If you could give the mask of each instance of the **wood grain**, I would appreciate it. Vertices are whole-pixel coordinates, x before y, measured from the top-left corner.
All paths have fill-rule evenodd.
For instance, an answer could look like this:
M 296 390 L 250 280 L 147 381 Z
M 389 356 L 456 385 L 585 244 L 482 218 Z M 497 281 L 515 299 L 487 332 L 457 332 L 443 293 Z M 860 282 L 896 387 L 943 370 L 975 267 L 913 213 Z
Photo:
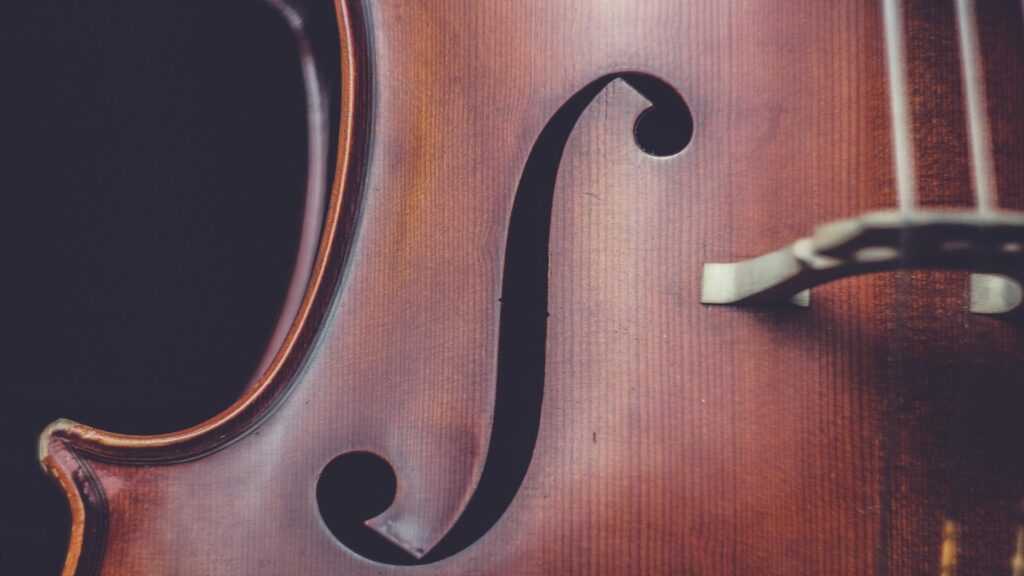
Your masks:
M 43 463 L 69 491 L 76 522 L 65 574 L 610 574 L 938 574 L 944 522 L 960 523 L 962 573 L 1010 574 L 1024 466 L 1020 437 L 1022 335 L 1010 322 L 969 315 L 964 274 L 917 272 L 855 278 L 817 289 L 811 310 L 705 307 L 698 303 L 701 264 L 751 258 L 805 236 L 817 224 L 895 205 L 881 11 L 878 2 L 799 0 L 650 2 L 352 2 L 339 4 L 343 59 L 342 124 L 335 184 L 318 261 L 291 332 L 260 382 L 221 416 L 179 434 L 127 438 L 62 421 L 43 436 Z M 544 396 L 532 461 L 514 500 L 495 525 L 458 553 L 412 569 L 371 562 L 339 544 L 320 518 L 315 493 L 318 474 L 337 455 L 360 449 L 385 457 L 399 478 L 395 502 L 370 525 L 410 552 L 427 554 L 449 532 L 474 494 L 487 457 L 494 407 L 505 244 L 518 182 L 543 128 L 566 101 L 597 79 L 633 72 L 655 76 L 682 94 L 697 125 L 692 143 L 678 155 L 653 158 L 634 143 L 633 122 L 649 103 L 624 80 L 611 81 L 583 111 L 565 147 L 552 198 Z M 947 8 L 916 0 L 905 6 L 922 204 L 962 207 L 969 182 L 958 71 Z M 984 42 L 1003 206 L 1022 206 L 1020 157 L 1008 155 L 1023 134 L 1020 72 L 1001 85 L 1002 56 L 1020 59 L 1021 27 L 993 26 Z M 1019 2 L 987 3 L 981 22 L 1020 21 Z

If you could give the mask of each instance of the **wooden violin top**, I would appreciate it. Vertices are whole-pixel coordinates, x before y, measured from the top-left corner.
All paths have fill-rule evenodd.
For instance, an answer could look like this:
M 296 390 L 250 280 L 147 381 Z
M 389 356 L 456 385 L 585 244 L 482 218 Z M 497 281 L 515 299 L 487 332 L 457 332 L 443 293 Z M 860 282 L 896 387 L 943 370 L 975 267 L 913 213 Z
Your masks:
M 224 413 L 185 431 L 153 437 L 122 436 L 68 421 L 55 422 L 42 436 L 39 457 L 69 495 L 74 521 L 65 574 L 600 574 L 773 575 L 1020 574 L 1024 457 L 1019 414 L 1024 357 L 1018 320 L 971 313 L 967 271 L 900 269 L 814 286 L 810 308 L 708 306 L 701 303 L 702 266 L 759 257 L 810 234 L 819 224 L 895 208 L 910 182 L 918 208 L 975 210 L 985 157 L 993 209 L 1024 210 L 1024 22 L 1019 1 L 948 1 L 695 0 L 494 2 L 339 2 L 341 109 L 337 158 L 326 159 L 314 54 L 303 48 L 302 10 L 285 0 L 271 1 L 296 32 L 309 89 L 311 210 L 306 233 L 320 236 L 318 252 L 297 274 L 296 298 L 262 376 Z M 333 166 L 325 209 L 316 208 L 321 161 Z

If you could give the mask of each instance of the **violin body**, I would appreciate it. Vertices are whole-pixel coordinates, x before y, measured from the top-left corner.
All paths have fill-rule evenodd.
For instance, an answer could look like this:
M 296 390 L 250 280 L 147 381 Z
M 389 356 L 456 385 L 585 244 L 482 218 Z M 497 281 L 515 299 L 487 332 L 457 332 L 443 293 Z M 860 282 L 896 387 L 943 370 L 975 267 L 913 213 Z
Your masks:
M 297 294 L 260 378 L 223 414 L 182 432 L 152 437 L 123 436 L 60 420 L 43 433 L 42 464 L 69 494 L 74 525 L 64 574 L 762 574 L 1011 574 L 1020 552 L 1020 504 L 1024 496 L 1024 443 L 1020 442 L 1024 343 L 1016 319 L 973 313 L 964 270 L 893 270 L 815 286 L 810 306 L 714 306 L 701 303 L 703 265 L 755 258 L 808 235 L 819 225 L 897 206 L 901 157 L 894 113 L 885 2 L 803 0 L 592 2 L 342 2 L 337 5 L 342 53 L 341 121 L 327 207 L 311 211 L 308 231 L 320 240 L 297 276 Z M 955 3 L 914 0 L 899 5 L 917 207 L 969 211 L 977 204 L 972 129 Z M 1024 20 L 1015 1 L 975 3 L 998 209 L 1024 211 Z M 359 481 L 360 466 L 330 468 L 353 454 L 391 470 L 395 494 L 369 517 L 332 521 L 332 501 L 342 518 L 381 486 Z M 664 143 L 646 134 L 669 127 Z

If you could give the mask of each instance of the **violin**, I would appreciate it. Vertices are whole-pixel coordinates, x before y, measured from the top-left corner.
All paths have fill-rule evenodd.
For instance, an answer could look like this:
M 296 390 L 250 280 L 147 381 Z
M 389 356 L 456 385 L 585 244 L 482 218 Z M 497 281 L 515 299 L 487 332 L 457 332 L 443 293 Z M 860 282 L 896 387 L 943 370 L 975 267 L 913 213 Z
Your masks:
M 581 574 L 760 575 L 1024 574 L 1024 444 L 1021 437 L 1024 252 L 1024 20 L 1018 0 L 911 0 L 424 2 L 338 0 L 340 114 L 331 124 L 321 56 L 310 44 L 301 0 L 268 0 L 294 35 L 306 96 L 308 177 L 301 237 L 287 302 L 256 377 L 241 397 L 215 417 L 175 433 L 133 437 L 58 419 L 40 436 L 39 461 L 68 496 L 72 524 L 64 575 Z

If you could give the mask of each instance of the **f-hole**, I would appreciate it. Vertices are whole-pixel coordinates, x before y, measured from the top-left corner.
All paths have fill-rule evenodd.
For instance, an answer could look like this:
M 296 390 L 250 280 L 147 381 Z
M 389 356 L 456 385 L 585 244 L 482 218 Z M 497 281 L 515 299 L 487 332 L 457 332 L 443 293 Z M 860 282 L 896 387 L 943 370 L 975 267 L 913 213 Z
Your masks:
M 387 461 L 374 453 L 362 451 L 344 453 L 332 460 L 322 471 L 317 481 L 316 496 L 321 518 L 334 536 L 351 550 L 365 557 L 393 564 L 407 564 L 408 554 L 366 526 L 365 522 L 386 510 L 393 502 L 397 489 L 397 480 L 393 469 Z
M 583 111 L 610 81 L 621 77 L 653 103 L 638 118 L 633 130 L 637 145 L 650 155 L 666 156 L 681 152 L 693 138 L 694 120 L 681 95 L 660 79 L 636 73 L 621 73 L 605 76 L 581 89 L 554 114 L 539 136 L 527 160 L 514 199 L 507 235 L 501 300 L 495 409 L 489 447 L 479 485 L 459 520 L 441 542 L 419 561 L 387 541 L 367 536 L 349 548 L 376 562 L 405 565 L 427 564 L 447 558 L 467 548 L 495 524 L 511 504 L 526 475 L 539 432 L 545 373 L 548 300 L 549 244 L 553 198 L 557 173 L 568 140 Z M 341 534 L 331 530 L 344 543 L 353 537 L 353 532 Z
M 501 302 L 495 411 L 488 454 L 478 488 L 460 519 L 442 542 L 423 559 L 427 562 L 440 560 L 466 548 L 496 523 L 511 503 L 524 479 L 532 457 L 540 424 L 545 372 L 548 305 L 549 244 L 554 190 L 559 166 L 568 140 L 580 116 L 594 98 L 616 77 L 622 77 L 652 102 L 653 106 L 641 114 L 634 129 L 637 145 L 650 154 L 662 156 L 679 152 L 690 142 L 693 132 L 692 115 L 677 92 L 657 78 L 639 74 L 618 74 L 601 78 L 579 91 L 556 112 L 540 134 L 527 160 L 514 200 L 507 236 Z M 649 115 L 660 120 L 658 128 L 643 127 L 643 118 Z

